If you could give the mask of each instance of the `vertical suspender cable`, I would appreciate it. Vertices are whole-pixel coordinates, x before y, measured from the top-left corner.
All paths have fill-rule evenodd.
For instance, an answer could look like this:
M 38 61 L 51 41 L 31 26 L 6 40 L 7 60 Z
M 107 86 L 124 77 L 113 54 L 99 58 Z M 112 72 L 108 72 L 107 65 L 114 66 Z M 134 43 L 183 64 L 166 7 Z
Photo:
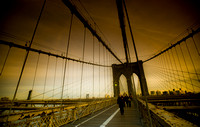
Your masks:
M 111 67 L 107 68 L 107 75 L 108 81 L 107 79 L 108 85 L 108 89 L 109 89 L 108 94 L 109 96 L 109 92 L 111 91 L 112 84 L 111 86 L 112 83 L 111 82 L 111 75 L 109 74 L 110 70 Z M 110 58 L 109 57 L 109 53 L 107 51 L 107 64 L 109 67 L 109 62 Z
M 197 52 L 200 57 L 200 54 L 195 41 L 193 36 L 192 35 L 192 39 L 195 46 Z
M 109 91 L 111 96 L 113 95 L 111 95 L 113 86 L 112 77 L 112 67 L 109 67 L 108 70 L 108 74 L 109 80 L 108 78 L 109 82 L 109 86 L 110 88 L 109 89 L 111 90 Z M 108 54 L 108 55 L 108 65 L 111 65 L 110 59 L 111 61 L 110 54 Z
M 175 46 L 175 50 L 178 61 L 181 71 L 182 76 L 184 81 L 186 90 L 188 90 L 186 82 L 185 77 L 183 73 L 183 71 L 179 57 L 176 47 Z
M 113 96 L 109 93 L 112 93 L 112 87 L 111 83 L 112 85 L 111 77 L 112 79 L 111 74 L 111 67 L 109 67 L 108 70 L 108 83 L 109 87 L 108 85 L 109 90 L 108 93 L 110 96 L 111 97 Z M 110 65 L 110 54 L 108 54 L 108 65 Z
M 165 78 L 164 75 L 165 77 L 165 68 L 163 62 L 162 56 L 158 57 L 160 58 L 161 64 L 159 65 L 163 66 L 160 68 L 163 68 L 163 75 L 164 73 L 163 78 Z M 168 83 L 166 81 L 163 83 Z M 166 87 L 168 88 L 167 85 Z M 167 79 L 163 79 L 165 80 Z M 163 81 L 162 80 L 162 82 L 163 82 Z
M 23 65 L 21 71 L 18 81 L 14 95 L 12 101 L 14 101 L 17 93 L 18 89 L 21 79 L 23 73 L 26 63 L 27 60 L 29 55 L 29 50 L 27 50 Z M 35 35 L 35 34 L 37 30 L 40 19 L 44 9 L 46 2 L 46 0 L 44 0 L 44 2 L 42 8 L 40 12 L 40 14 L 37 21 L 36 26 L 34 30 L 32 38 L 30 42 L 29 48 L 31 48 Z
M 172 78 L 169 77 L 172 77 L 170 71 L 168 60 L 166 54 L 163 54 L 166 61 L 165 60 L 166 65 L 166 69 L 168 74 L 167 74 L 169 82 L 168 82 L 170 87 L 172 88 L 173 88 L 172 84 Z M 172 86 L 172 87 L 171 87 L 171 86 Z
M 165 70 L 166 72 L 164 64 L 162 64 L 166 62 L 163 61 L 163 57 L 162 56 L 160 57 L 161 61 L 161 66 L 163 66 L 163 70 L 164 76 L 162 77 L 167 79 L 164 80 L 167 80 L 163 82 L 165 83 L 168 83 L 166 73 Z M 166 88 L 169 89 L 169 87 L 170 86 L 166 85 Z
M 173 50 L 171 48 L 171 52 L 174 63 L 176 71 L 175 71 L 177 76 L 178 76 L 179 81 L 181 90 L 182 88 L 181 82 L 180 78 L 177 67 L 175 59 L 173 54 Z M 178 87 L 178 84 L 177 85 Z
M 94 62 L 94 52 L 95 44 L 94 46 L 95 43 L 94 38 L 94 34 L 93 37 L 93 64 Z M 93 98 L 94 96 L 94 64 L 93 67 L 93 88 L 92 90 L 93 94 Z
M 19 84 L 20 84 L 22 75 L 26 64 L 27 58 L 28 60 L 29 53 L 29 49 L 28 51 L 27 49 L 26 54 L 23 65 L 21 69 L 20 75 L 18 80 L 17 84 L 13 97 L 11 104 L 12 105 L 14 100 L 15 100 L 18 90 Z M 31 48 L 35 35 L 35 34 L 37 30 L 38 25 L 40 21 L 41 16 L 43 12 L 46 2 L 46 0 L 44 0 L 44 2 L 42 8 L 40 12 L 40 14 L 37 21 L 35 28 L 33 33 L 32 38 L 30 42 L 29 48 Z M 8 122 L 8 118 L 10 114 L 12 107 L 10 107 L 8 115 L 6 120 L 6 124 Z
M 106 85 L 107 93 L 106 91 L 107 95 L 109 90 L 108 85 L 109 85 L 108 80 L 108 67 L 106 69 Z M 106 65 L 108 66 L 108 55 L 106 50 Z
M 100 65 L 99 67 L 99 99 L 100 97 Z M 100 55 L 101 57 L 100 52 L 100 42 L 99 45 L 99 65 L 100 63 Z
M 79 95 L 77 95 L 81 93 L 77 93 L 80 91 L 78 87 L 79 81 L 77 82 L 76 93 L 76 99 L 77 97 L 77 100 Z M 76 72 L 76 74 L 77 76 L 80 69 L 77 69 Z M 77 68 L 81 67 L 80 66 L 80 63 L 77 63 Z
M 46 87 L 46 83 L 48 71 L 49 61 L 50 56 L 48 55 L 47 67 L 46 68 L 45 80 L 43 92 L 43 98 L 44 100 L 44 96 Z
M 83 77 L 83 73 L 84 63 L 82 63 L 81 73 L 81 77 L 80 90 L 80 100 L 82 96 L 82 87 Z M 84 36 L 83 47 L 82 60 L 84 61 L 85 48 L 86 34 L 86 27 L 84 27 Z
M 74 80 L 74 70 L 75 66 L 74 68 L 75 64 L 74 66 L 74 61 L 72 61 L 73 63 L 72 62 L 73 67 L 71 68 L 73 68 L 72 75 L 72 100 L 74 96 L 73 97 L 74 93 L 74 86 L 73 88 L 74 84 L 73 86 Z
M 164 73 L 162 71 L 162 61 L 161 57 L 157 57 L 158 61 L 157 59 L 159 65 L 158 68 L 158 69 L 160 73 L 160 74 L 164 75 Z M 159 75 L 155 75 L 159 78 L 156 79 L 159 79 L 154 81 L 158 83 L 156 84 L 159 84 L 162 88 L 163 89 L 167 88 L 165 87 L 167 86 L 162 85 L 162 78 L 161 80 L 160 75 L 158 76 Z M 160 68 L 161 68 L 161 69 L 160 70 Z M 164 76 L 163 75 L 163 77 L 164 77 Z
M 65 95 L 68 99 L 69 97 L 69 87 L 70 81 L 69 83 L 70 79 L 69 81 L 70 77 L 69 75 L 70 73 L 70 69 L 69 71 L 70 65 L 70 61 L 68 61 L 67 65 L 66 70 L 68 70 L 66 75 L 67 79 L 66 84 L 66 89 L 63 90 L 66 90 L 66 95 Z M 67 74 L 68 74 L 68 75 L 67 76 Z
M 200 82 L 196 69 L 196 68 L 193 61 L 192 57 L 187 44 L 185 40 L 185 43 L 188 53 L 190 57 L 190 59 L 192 63 L 194 69 L 198 80 Z
M 53 90 L 52 98 L 54 98 L 54 92 L 55 88 L 56 78 L 57 66 L 57 56 L 56 59 L 54 74 L 54 77 Z
M 68 57 L 69 47 L 71 35 L 72 26 L 73 20 L 73 14 L 72 12 L 71 17 L 70 26 L 69 31 L 67 45 L 66 53 L 66 57 Z M 64 87 L 65 79 L 67 65 L 67 61 L 69 60 L 65 59 L 64 71 L 62 85 L 61 99 L 62 101 L 63 97 Z M 62 106 L 62 102 L 61 100 L 61 104 Z
M 165 56 L 166 55 L 162 54 L 163 55 L 162 59 L 163 57 L 164 70 L 166 71 L 164 71 L 166 78 L 167 81 L 166 81 L 168 89 L 171 89 L 169 88 L 173 89 L 172 88 L 170 84 L 169 85 L 170 81 L 169 74 L 168 73 L 167 66 L 168 65 L 165 58 Z M 167 64 L 167 65 L 166 65 L 166 64 Z
M 107 88 L 106 94 L 108 95 L 109 88 L 108 75 L 108 67 L 106 69 L 106 90 Z M 108 66 L 108 57 L 107 50 L 106 53 L 106 66 Z
M 104 72 L 105 82 L 105 88 L 106 98 L 107 96 L 107 89 L 108 91 L 107 86 L 107 68 L 104 68 Z M 105 63 L 104 61 L 106 67 L 107 64 L 107 54 L 105 49 Z
M 9 48 L 4 62 L 0 73 L 0 77 L 2 75 L 5 65 L 7 61 L 7 59 L 9 55 L 11 49 L 10 45 Z
M 172 74 L 171 78 L 175 79 L 171 81 L 174 82 L 176 87 L 178 88 L 177 83 L 176 81 L 174 72 L 172 63 L 169 52 L 165 52 L 169 55 L 168 56 L 171 68 L 169 68 L 169 71 L 173 71 L 169 73 Z
M 109 71 L 109 75 L 110 79 L 109 77 L 109 83 L 111 83 L 110 86 L 110 90 L 111 88 L 110 93 L 113 98 L 113 92 L 114 94 L 113 89 L 113 82 L 112 71 L 112 67 L 110 67 Z M 109 63 L 111 66 L 111 61 L 112 59 L 110 53 L 109 55 Z
M 35 83 L 36 76 L 38 68 L 39 60 L 40 56 L 40 52 L 37 59 L 37 60 L 35 72 L 33 81 L 32 90 L 33 91 Z
M 189 70 L 187 66 L 186 62 L 182 49 L 180 45 L 179 45 L 181 53 L 183 57 L 184 62 L 187 70 L 190 81 L 192 85 L 193 90 L 194 92 L 194 88 L 192 80 L 190 76 Z
M 103 72 L 104 78 L 103 76 L 104 82 L 103 81 L 104 85 L 104 89 L 103 89 L 105 93 L 104 96 L 106 93 L 106 89 L 105 76 L 105 67 L 103 67 Z M 105 52 L 103 47 L 103 63 L 105 66 Z
M 61 85 L 60 83 L 61 87 L 60 86 L 61 90 L 60 92 L 61 94 L 60 99 L 62 96 L 62 88 L 63 84 L 62 86 L 63 82 L 63 80 L 64 76 L 63 78 L 64 72 L 64 68 L 63 70 L 64 67 L 65 59 L 62 59 L 61 63 L 62 61 L 61 70 L 61 77 L 60 75 Z M 62 102 L 61 101 L 61 103 L 62 103 Z
M 168 90 L 172 89 L 169 83 L 169 79 L 167 69 L 165 63 L 166 65 L 165 61 L 163 53 L 161 56 L 160 54 L 161 63 L 163 70 L 162 69 L 160 73 L 163 74 L 163 78 L 164 80 L 161 79 L 161 82 L 163 82 L 164 86 L 166 89 L 166 91 L 170 91 Z
M 105 66 L 104 69 L 104 76 L 105 88 L 105 96 L 107 93 L 107 88 L 106 85 L 107 87 L 106 78 L 106 68 Z M 106 51 L 104 49 L 104 65 L 106 66 Z
M 77 63 L 73 61 L 73 66 L 74 64 L 73 69 L 73 87 L 74 85 L 73 92 L 73 98 L 76 98 L 77 94 L 77 87 L 75 79 L 77 79 L 74 77 L 78 75 L 76 75 L 77 70 L 76 72 L 77 68 L 76 65 Z

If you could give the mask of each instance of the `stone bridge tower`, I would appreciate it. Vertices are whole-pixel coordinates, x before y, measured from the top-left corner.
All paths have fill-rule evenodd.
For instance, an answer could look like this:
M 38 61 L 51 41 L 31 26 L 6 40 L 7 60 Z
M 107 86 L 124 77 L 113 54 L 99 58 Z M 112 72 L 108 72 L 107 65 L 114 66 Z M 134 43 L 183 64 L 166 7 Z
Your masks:
M 140 81 L 140 85 L 143 97 L 146 93 L 146 95 L 149 95 L 147 86 L 146 79 L 144 73 L 143 66 L 143 62 L 141 61 L 137 61 L 139 62 L 120 64 L 114 64 L 112 65 L 113 75 L 113 82 L 114 92 L 114 96 L 117 97 L 119 95 L 120 91 L 119 83 L 119 79 L 122 74 L 126 77 L 127 81 L 128 89 L 128 93 L 132 95 L 134 95 L 133 86 L 131 79 L 132 74 L 135 73 L 138 77 Z

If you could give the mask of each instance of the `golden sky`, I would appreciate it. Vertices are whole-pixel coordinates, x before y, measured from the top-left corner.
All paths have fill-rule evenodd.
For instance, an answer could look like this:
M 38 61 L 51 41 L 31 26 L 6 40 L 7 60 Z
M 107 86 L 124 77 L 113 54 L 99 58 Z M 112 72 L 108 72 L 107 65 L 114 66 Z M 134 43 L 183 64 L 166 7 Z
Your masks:
M 171 41 L 178 36 L 182 32 L 186 30 L 191 25 L 200 21 L 200 7 L 199 9 L 200 2 L 195 0 L 126 0 L 126 3 L 136 45 L 139 57 L 140 60 L 145 60 L 161 50 L 168 47 L 170 43 L 176 43 Z M 43 3 L 42 0 L 19 0 L 15 1 L 3 1 L 1 5 L 0 33 L 0 40 L 10 41 L 19 44 L 25 45 L 25 43 L 31 40 L 32 34 Z M 70 12 L 67 7 L 63 4 L 61 0 L 47 0 L 46 6 L 45 6 L 32 47 L 43 50 L 59 54 L 66 52 L 66 50 L 70 19 Z M 101 30 L 101 33 L 96 27 L 97 31 L 118 57 L 125 63 L 125 58 L 120 28 L 118 18 L 115 0 L 81 0 L 81 3 L 84 5 L 88 12 Z M 16 81 L 19 74 L 13 74 L 10 72 L 19 72 L 23 59 L 23 51 L 15 48 L 11 53 L 12 56 L 18 54 L 18 58 L 13 56 L 13 59 L 9 59 L 7 64 L 10 68 L 5 71 L 9 73 L 5 76 L 0 78 L 1 91 L 5 94 L 9 88 L 15 86 Z M 72 42 L 69 49 L 69 56 L 78 59 L 82 59 L 83 34 L 84 28 L 83 26 L 75 16 L 74 18 L 72 27 L 71 42 Z M 91 42 L 86 45 L 85 60 L 92 61 L 91 49 L 92 35 L 87 31 L 86 41 Z M 136 61 L 131 40 L 128 31 L 127 23 L 126 21 L 127 36 L 132 62 Z M 80 11 L 89 21 L 94 27 L 94 24 L 83 8 L 78 0 L 73 0 L 74 4 L 78 7 Z M 4 90 L 3 89 L 6 83 L 11 77 L 14 80 L 13 85 L 11 85 Z M 4 56 L 7 49 L 5 46 L 0 45 L 0 55 Z M 37 57 L 33 52 L 31 60 L 34 62 L 29 62 L 35 66 Z M 95 46 L 95 55 L 98 56 L 98 43 Z M 112 59 L 106 64 L 118 63 L 116 60 Z M 99 58 L 95 57 L 94 62 L 99 63 Z M 55 63 L 55 59 L 52 57 L 52 68 Z M 42 60 L 47 60 L 47 57 L 43 56 Z M 44 81 L 45 70 L 41 75 L 43 74 L 43 79 Z M 41 68 L 46 68 L 44 64 Z M 2 67 L 3 60 L 1 60 L 1 65 Z M 102 55 L 100 59 L 104 59 Z M 103 60 L 100 61 L 103 65 Z M 59 64 L 61 67 L 61 60 Z M 32 74 L 32 80 L 33 78 L 33 72 Z

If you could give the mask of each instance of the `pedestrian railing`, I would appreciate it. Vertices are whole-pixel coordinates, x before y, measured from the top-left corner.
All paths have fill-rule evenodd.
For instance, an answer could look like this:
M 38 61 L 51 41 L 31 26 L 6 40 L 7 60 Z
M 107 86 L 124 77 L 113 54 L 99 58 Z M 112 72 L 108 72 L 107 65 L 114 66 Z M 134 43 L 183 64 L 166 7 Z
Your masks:
M 177 127 L 197 127 L 196 125 L 177 116 L 172 113 L 166 111 L 150 103 L 148 103 L 148 105 L 150 113 L 150 117 L 148 115 L 146 106 L 146 102 L 138 98 L 137 100 L 138 102 L 138 107 L 144 122 L 147 126 L 150 125 L 150 119 L 152 120 L 152 126 L 155 127 L 162 127 L 160 126 L 168 127 L 172 127 L 170 126 Z
M 79 119 L 92 113 L 117 103 L 115 98 L 108 98 L 110 99 L 105 99 L 86 103 L 78 104 L 74 106 L 66 106 L 50 108 L 29 112 L 27 112 L 19 113 L 16 117 L 16 113 L 13 117 L 11 113 L 9 117 L 6 124 L 6 119 L 5 115 L 4 118 L 1 118 L 1 125 L 13 126 L 22 127 L 26 126 L 31 127 L 35 126 L 44 127 L 56 127 L 64 125 L 68 123 L 73 122 Z

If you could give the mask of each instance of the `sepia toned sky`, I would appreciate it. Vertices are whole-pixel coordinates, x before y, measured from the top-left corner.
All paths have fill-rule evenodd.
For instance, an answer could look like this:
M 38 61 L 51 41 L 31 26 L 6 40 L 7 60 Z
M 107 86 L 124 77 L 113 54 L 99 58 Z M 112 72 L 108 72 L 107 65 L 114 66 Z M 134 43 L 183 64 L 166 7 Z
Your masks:
M 170 43 L 174 43 L 179 39 L 175 39 L 178 35 L 184 31 L 194 23 L 199 23 L 200 19 L 200 2 L 196 0 L 125 0 L 132 28 L 138 54 L 140 60 L 146 60 L 163 49 L 168 47 Z M 2 0 L 0 6 L 1 9 L 0 14 L 0 40 L 10 41 L 19 44 L 25 45 L 26 42 L 30 41 L 43 3 L 43 0 L 18 0 L 14 1 L 10 0 Z M 69 26 L 71 15 L 69 9 L 65 6 L 61 0 L 47 0 L 34 40 L 33 47 L 39 49 L 59 54 L 66 52 L 67 41 L 68 37 Z M 125 63 L 125 57 L 121 33 L 115 0 L 80 0 L 81 2 L 77 0 L 73 0 L 73 3 L 77 6 L 79 10 L 88 20 L 117 56 Z M 84 27 L 75 16 L 74 18 L 72 28 L 71 41 L 72 43 L 69 49 L 69 57 L 80 59 L 82 58 L 82 47 Z M 19 71 L 22 63 L 24 54 L 23 56 L 21 49 L 14 49 L 18 51 L 12 54 L 19 54 L 19 57 L 15 57 L 11 60 L 8 66 L 12 66 L 9 71 L 12 71 L 12 67 L 14 71 Z M 130 34 L 126 23 L 127 35 L 131 58 L 132 63 L 136 61 L 132 43 L 130 38 Z M 92 61 L 91 50 L 92 44 L 86 44 L 87 46 L 85 56 L 85 60 Z M 0 52 L 2 56 L 5 56 L 7 48 L 1 45 L 0 46 Z M 92 36 L 87 30 L 88 34 L 86 40 L 92 43 Z M 5 87 L 5 77 L 1 78 L 1 88 Z M 10 74 L 8 75 L 15 78 L 15 83 L 19 75 Z M 112 59 L 107 64 L 118 63 L 116 60 Z M 98 44 L 95 47 L 95 54 L 98 54 Z M 36 62 L 37 57 L 33 55 L 32 61 Z M 95 57 L 95 62 L 98 63 L 98 57 Z M 7 89 L 1 92 L 5 92 L 10 88 L 4 88 Z M 86 13 L 82 5 L 87 9 Z M 92 21 L 88 14 L 88 12 L 92 18 Z M 1 60 L 1 67 L 3 63 L 3 60 Z M 94 20 L 97 26 L 95 26 L 93 21 Z M 16 85 L 10 85 L 11 88 Z M 45 56 L 43 60 L 47 59 Z M 14 61 L 16 65 L 13 64 Z M 55 61 L 51 63 L 55 63 Z
M 199 21 L 200 17 L 200 10 L 198 6 L 200 3 L 194 0 L 138 0 L 140 1 L 134 0 L 126 0 L 127 9 L 128 11 L 131 24 L 135 41 L 140 59 L 144 60 L 159 50 L 168 47 L 167 43 L 169 43 L 176 37 L 194 23 Z M 117 12 L 117 9 L 115 5 L 115 0 L 111 0 L 93 1 L 87 0 L 82 2 L 99 26 L 110 42 L 115 43 L 119 43 L 116 45 L 112 44 L 114 51 L 120 51 L 117 49 L 121 49 L 122 43 L 121 32 L 119 28 L 119 24 Z M 129 47 L 131 52 L 132 50 L 133 52 L 132 43 L 130 39 L 130 35 L 128 32 L 128 25 L 126 22 L 126 27 L 129 40 Z M 120 55 L 122 53 L 118 53 L 121 59 L 125 59 L 124 55 Z M 134 54 L 132 51 L 130 54 Z M 131 60 L 134 61 L 135 59 Z M 134 55 L 131 56 L 134 57 Z
M 199 6 L 199 2 L 195 0 L 142 0 L 138 1 L 132 0 L 126 0 L 127 7 L 135 41 L 140 59 L 144 60 L 159 50 L 166 48 L 171 41 L 181 33 L 186 30 L 189 26 L 199 21 L 200 17 L 199 13 L 200 11 Z M 43 1 L 37 0 L 25 1 L 27 0 L 20 0 L 18 1 L 7 1 L 5 5 L 3 4 L 0 6 L 7 6 L 2 9 L 1 14 L 1 31 L 10 33 L 18 37 L 26 40 L 30 40 L 34 26 L 41 8 Z M 119 24 L 115 0 L 81 0 L 81 2 L 85 7 L 89 13 L 103 33 L 107 39 L 103 38 L 106 42 L 110 44 L 113 50 L 121 60 L 125 58 L 124 53 L 122 46 L 123 46 Z M 50 43 L 52 42 L 61 43 L 63 34 L 66 34 L 69 23 L 69 14 L 67 14 L 68 8 L 60 1 L 52 0 L 48 0 L 41 20 L 41 24 L 39 24 L 38 33 L 36 33 L 36 42 L 37 38 L 45 38 L 45 41 Z M 133 51 L 132 43 L 130 39 L 130 35 L 128 31 L 127 23 L 126 22 L 127 35 L 129 39 L 129 45 L 130 51 Z M 81 7 L 79 2 L 75 0 L 74 3 L 80 8 L 84 15 L 88 16 L 85 12 Z M 54 35 L 52 40 L 48 35 Z M 134 56 L 134 52 L 131 52 L 133 58 Z M 63 29 L 64 26 L 66 29 Z M 134 61 L 135 59 L 131 60 Z

